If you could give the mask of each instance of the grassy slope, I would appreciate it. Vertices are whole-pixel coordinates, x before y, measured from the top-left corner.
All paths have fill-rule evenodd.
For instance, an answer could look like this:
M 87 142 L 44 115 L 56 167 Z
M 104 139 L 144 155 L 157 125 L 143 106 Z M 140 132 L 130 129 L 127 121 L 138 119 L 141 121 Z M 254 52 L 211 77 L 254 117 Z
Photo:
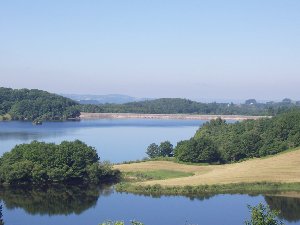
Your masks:
M 300 182 L 300 149 L 279 154 L 271 157 L 260 159 L 253 159 L 239 163 L 223 165 L 218 165 L 202 166 L 178 164 L 179 163 L 164 161 L 153 161 L 138 163 L 116 165 L 115 168 L 125 172 L 149 171 L 162 170 L 170 170 L 194 173 L 193 176 L 184 177 L 159 180 L 155 180 L 140 182 L 137 184 L 150 185 L 159 184 L 163 186 L 180 186 L 193 185 L 191 186 L 204 185 L 242 183 L 269 182 L 296 183 Z

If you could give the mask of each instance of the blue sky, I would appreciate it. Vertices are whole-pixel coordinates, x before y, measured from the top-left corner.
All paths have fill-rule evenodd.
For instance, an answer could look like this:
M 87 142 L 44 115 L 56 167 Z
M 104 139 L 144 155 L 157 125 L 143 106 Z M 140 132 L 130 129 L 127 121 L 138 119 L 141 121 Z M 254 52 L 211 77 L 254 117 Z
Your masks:
M 118 0 L 112 1 L 106 0 L 84 1 L 80 0 L 22 1 L 0 1 L 0 86 L 19 88 L 23 87 L 44 89 L 52 92 L 63 93 L 107 94 L 118 93 L 141 97 L 181 97 L 197 99 L 244 99 L 253 97 L 259 99 L 280 99 L 287 97 L 300 100 L 299 92 L 300 76 L 300 0 L 253 0 L 249 1 L 215 0 L 204 1 L 188 0 Z

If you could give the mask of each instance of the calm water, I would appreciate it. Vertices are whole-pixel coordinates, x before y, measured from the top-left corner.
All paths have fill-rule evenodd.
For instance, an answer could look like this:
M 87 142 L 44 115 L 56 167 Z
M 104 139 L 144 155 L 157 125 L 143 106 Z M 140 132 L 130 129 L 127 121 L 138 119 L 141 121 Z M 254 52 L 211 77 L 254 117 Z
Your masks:
M 247 204 L 255 205 L 261 202 L 266 203 L 273 209 L 282 210 L 281 217 L 287 225 L 292 224 L 300 224 L 300 198 L 269 195 L 267 196 L 257 195 L 253 196 L 236 194 L 232 195 L 199 196 L 195 198 L 176 196 L 164 196 L 156 197 L 119 193 L 115 192 L 112 186 L 98 188 L 75 188 L 65 187 L 46 189 L 0 189 L 0 201 L 4 206 L 4 215 L 5 225 L 66 225 L 70 224 L 75 225 L 96 225 L 107 219 L 129 221 L 133 219 L 142 221 L 147 225 L 183 225 L 188 224 L 241 225 L 249 215 Z M 69 122 L 61 123 L 45 123 L 41 126 L 35 126 L 27 122 L 6 122 L 0 123 L 0 155 L 9 150 L 17 144 L 37 140 L 59 143 L 63 140 L 69 140 L 80 139 L 92 146 L 96 147 L 102 160 L 109 160 L 113 162 L 121 162 L 127 160 L 139 159 L 145 157 L 145 149 L 152 142 L 158 143 L 165 140 L 169 140 L 174 144 L 180 140 L 190 138 L 204 121 L 142 120 L 98 120 L 94 121 Z
M 89 120 L 74 122 L 46 122 L 41 126 L 35 126 L 30 122 L 0 122 L 0 156 L 6 151 L 10 150 L 17 144 L 24 143 L 28 143 L 34 140 L 59 143 L 64 140 L 72 140 L 79 139 L 96 148 L 101 160 L 108 160 L 112 162 L 121 162 L 131 160 L 141 159 L 146 156 L 145 152 L 148 145 L 154 142 L 159 143 L 162 141 L 169 140 L 175 145 L 178 141 L 191 138 L 204 121 L 164 120 L 131 120 Z

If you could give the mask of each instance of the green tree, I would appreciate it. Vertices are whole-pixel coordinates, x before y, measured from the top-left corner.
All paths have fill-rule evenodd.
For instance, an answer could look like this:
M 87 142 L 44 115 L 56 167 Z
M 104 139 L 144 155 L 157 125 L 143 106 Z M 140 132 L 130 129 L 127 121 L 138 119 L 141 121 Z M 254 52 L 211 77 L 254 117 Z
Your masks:
M 157 144 L 153 143 L 149 145 L 147 149 L 146 154 L 151 158 L 159 157 L 160 154 L 159 147 Z
M 168 157 L 172 157 L 173 155 L 173 145 L 168 141 L 163 141 L 165 142 L 161 142 L 159 148 L 159 156 Z
M 283 223 L 277 219 L 278 214 L 280 214 L 276 211 L 272 210 L 267 206 L 264 206 L 264 205 L 260 203 L 259 205 L 253 207 L 249 206 L 248 206 L 251 212 L 251 217 L 250 221 L 246 221 L 245 224 L 246 225 L 283 225 Z

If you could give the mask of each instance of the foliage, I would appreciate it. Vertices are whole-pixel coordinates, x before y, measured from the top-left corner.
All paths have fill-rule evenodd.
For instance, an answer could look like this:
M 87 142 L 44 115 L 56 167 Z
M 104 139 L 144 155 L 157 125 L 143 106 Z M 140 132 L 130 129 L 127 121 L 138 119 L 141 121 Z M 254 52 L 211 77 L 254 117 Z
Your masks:
M 112 170 L 112 166 L 105 162 L 100 164 L 98 155 L 95 149 L 78 140 L 72 142 L 64 141 L 58 145 L 51 143 L 47 143 L 34 141 L 29 144 L 24 144 L 18 145 L 9 152 L 5 153 L 0 159 L 0 183 L 15 184 L 31 183 L 35 184 L 54 183 L 99 183 L 102 179 L 117 178 L 120 172 Z
M 271 118 L 266 118 L 255 120 L 250 120 L 234 123 L 235 124 L 229 123 L 219 118 L 206 123 L 197 131 L 194 137 L 189 140 L 179 142 L 174 150 L 174 155 L 176 159 L 186 162 L 221 162 L 226 163 L 238 161 L 246 158 L 261 157 L 278 153 L 288 149 L 300 146 L 300 110 L 294 109 Z
M 267 206 L 264 205 L 260 203 L 259 205 L 253 207 L 249 206 L 248 206 L 251 212 L 251 220 L 245 222 L 245 225 L 283 225 L 283 223 L 281 221 L 277 220 L 277 215 L 278 217 L 279 212 L 272 210 Z
M 148 146 L 146 153 L 150 158 L 165 157 L 172 157 L 173 155 L 173 145 L 168 141 L 163 141 L 165 142 L 161 142 L 159 146 L 157 144 L 153 143 Z
M 157 144 L 153 143 L 149 145 L 147 149 L 146 153 L 150 158 L 154 158 L 159 156 L 159 146 Z
M 11 119 L 16 120 L 28 120 L 32 121 L 37 120 L 61 120 L 71 118 L 75 118 L 79 116 L 80 112 L 78 109 L 78 104 L 74 101 L 64 97 L 58 95 L 35 89 L 30 90 L 28 89 L 19 89 L 4 88 L 0 87 L 0 120 L 7 120 Z
M 179 161 L 197 163 L 211 162 L 215 162 L 219 160 L 219 156 L 218 154 L 217 147 L 213 141 L 209 138 L 205 137 L 202 137 L 198 139 L 197 140 L 192 138 L 191 140 L 187 141 L 182 141 L 177 144 L 175 151 L 175 156 Z
M 266 182 L 248 183 L 244 183 L 222 184 L 215 185 L 181 186 L 162 186 L 158 184 L 154 185 L 140 185 L 136 183 L 123 182 L 116 185 L 116 190 L 119 192 L 134 193 L 138 194 L 158 196 L 165 195 L 181 195 L 190 197 L 194 197 L 205 194 L 220 194 L 224 193 L 241 194 L 243 193 L 248 194 L 259 194 L 268 193 L 266 194 L 288 191 L 300 191 L 300 183 L 276 183 Z
M 255 99 L 251 99 L 247 100 L 244 104 L 222 103 L 202 103 L 186 99 L 174 98 L 160 98 L 162 99 L 149 100 L 137 102 L 133 102 L 122 104 L 118 104 L 80 105 L 81 112 L 96 113 L 139 113 L 162 114 L 181 114 L 185 113 L 192 114 L 225 115 L 276 115 L 286 111 L 291 108 L 300 106 L 295 102 L 289 102 L 285 101 L 279 102 L 257 103 Z

